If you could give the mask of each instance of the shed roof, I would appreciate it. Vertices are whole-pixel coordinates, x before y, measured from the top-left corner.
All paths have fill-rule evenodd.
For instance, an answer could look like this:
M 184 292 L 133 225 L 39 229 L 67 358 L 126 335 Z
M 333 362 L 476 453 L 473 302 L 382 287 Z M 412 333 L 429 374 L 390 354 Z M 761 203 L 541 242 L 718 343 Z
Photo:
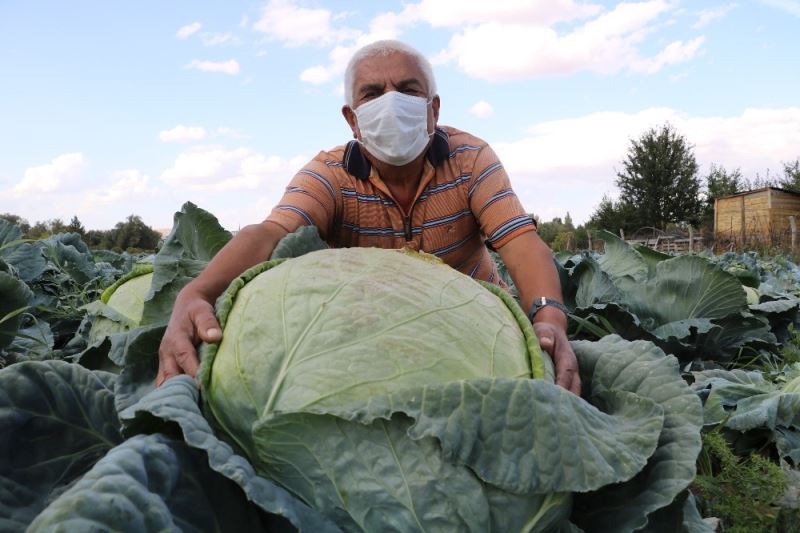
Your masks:
M 800 192 L 782 188 L 771 186 L 750 190 L 728 195 L 718 197 L 717 199 L 721 199 L 730 198 L 749 195 L 762 192 L 770 189 L 793 195 L 800 197 Z

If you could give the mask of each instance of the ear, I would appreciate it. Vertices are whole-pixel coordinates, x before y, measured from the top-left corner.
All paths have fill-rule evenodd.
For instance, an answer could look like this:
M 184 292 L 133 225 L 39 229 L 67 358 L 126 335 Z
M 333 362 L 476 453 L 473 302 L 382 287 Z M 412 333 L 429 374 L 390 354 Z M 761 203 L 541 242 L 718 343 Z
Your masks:
M 433 115 L 434 121 L 434 125 L 438 124 L 440 105 L 440 99 L 439 95 L 435 95 L 432 100 L 431 106 L 432 106 Z
M 360 133 L 358 129 L 357 120 L 356 116 L 354 112 L 350 106 L 344 105 L 341 110 L 342 114 L 350 127 L 354 138 L 358 139 Z

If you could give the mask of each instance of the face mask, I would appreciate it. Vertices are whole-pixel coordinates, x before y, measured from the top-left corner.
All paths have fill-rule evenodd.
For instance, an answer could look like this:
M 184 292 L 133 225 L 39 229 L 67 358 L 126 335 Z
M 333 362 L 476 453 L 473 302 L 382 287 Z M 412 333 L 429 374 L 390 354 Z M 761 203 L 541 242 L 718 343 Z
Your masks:
M 424 98 L 408 95 L 395 91 L 390 91 L 375 99 L 361 105 L 354 111 L 358 121 L 362 145 L 374 156 L 384 162 L 394 166 L 402 166 L 412 161 L 420 155 L 425 148 L 432 133 L 428 133 L 428 101 Z

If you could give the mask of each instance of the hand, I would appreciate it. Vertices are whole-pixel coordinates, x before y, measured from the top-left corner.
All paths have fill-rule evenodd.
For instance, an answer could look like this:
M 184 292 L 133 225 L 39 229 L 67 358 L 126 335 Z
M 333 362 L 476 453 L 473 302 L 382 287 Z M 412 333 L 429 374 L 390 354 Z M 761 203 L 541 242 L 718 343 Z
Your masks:
M 199 296 L 187 296 L 182 299 L 180 294 L 176 301 L 170 320 L 159 348 L 159 368 L 156 380 L 156 387 L 160 386 L 169 378 L 184 373 L 194 377 L 198 369 L 198 359 L 195 345 L 201 341 L 208 342 L 219 342 L 222 336 L 220 327 L 215 317 L 211 303 Z
M 533 324 L 537 336 L 541 347 L 550 354 L 555 366 L 556 378 L 556 384 L 580 396 L 581 388 L 577 359 L 570 345 L 564 330 L 556 325 L 545 321 L 540 321 Z

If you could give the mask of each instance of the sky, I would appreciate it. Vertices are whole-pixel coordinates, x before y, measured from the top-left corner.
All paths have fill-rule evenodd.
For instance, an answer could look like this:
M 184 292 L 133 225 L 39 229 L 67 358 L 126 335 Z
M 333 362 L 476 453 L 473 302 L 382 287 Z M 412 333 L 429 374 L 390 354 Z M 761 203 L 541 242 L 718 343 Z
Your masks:
M 346 143 L 352 136 L 342 115 L 344 67 L 355 49 L 377 39 L 399 39 L 415 47 L 432 61 L 441 102 L 440 123 L 465 130 L 489 142 L 501 158 L 524 208 L 546 221 L 569 214 L 575 224 L 586 222 L 605 195 L 617 198 L 616 177 L 633 139 L 668 123 L 691 144 L 703 176 L 713 163 L 750 177 L 780 174 L 782 164 L 800 157 L 800 0 L 706 1 L 451 0 L 357 1 L 290 0 L 205 2 L 198 1 L 0 0 L 0 212 L 17 214 L 31 222 L 77 216 L 87 229 L 107 229 L 135 213 L 153 228 L 169 228 L 180 206 L 188 200 L 216 215 L 231 230 L 265 219 L 295 172 L 321 150 Z

